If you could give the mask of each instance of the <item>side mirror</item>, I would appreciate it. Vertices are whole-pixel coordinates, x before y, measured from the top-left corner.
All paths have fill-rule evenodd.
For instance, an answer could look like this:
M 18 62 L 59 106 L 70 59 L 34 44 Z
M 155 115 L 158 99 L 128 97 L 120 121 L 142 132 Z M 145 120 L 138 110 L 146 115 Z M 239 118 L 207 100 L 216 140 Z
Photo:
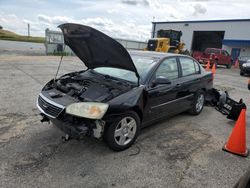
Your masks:
M 157 78 L 153 81 L 153 87 L 157 86 L 158 85 L 162 85 L 171 84 L 171 81 L 170 80 L 166 78 L 159 77 Z

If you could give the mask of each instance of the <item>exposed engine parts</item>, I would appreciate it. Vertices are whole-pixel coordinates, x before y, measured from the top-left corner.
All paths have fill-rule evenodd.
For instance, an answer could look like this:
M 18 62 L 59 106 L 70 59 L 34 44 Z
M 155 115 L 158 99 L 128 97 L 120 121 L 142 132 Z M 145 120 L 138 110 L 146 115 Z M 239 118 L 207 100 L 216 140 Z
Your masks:
M 56 88 L 61 91 L 70 95 L 71 96 L 78 96 L 87 90 L 90 85 L 90 82 L 88 81 L 80 81 L 73 82 L 71 81 L 75 81 L 70 78 L 63 78 L 65 79 L 60 79 L 56 81 Z
M 81 101 L 89 101 L 104 102 L 110 100 L 110 99 L 123 93 L 123 92 L 127 92 L 132 86 L 123 82 L 115 81 L 114 79 L 110 79 L 102 76 L 99 77 L 95 75 L 94 79 L 92 74 L 91 76 L 91 72 L 85 72 L 82 74 L 83 72 L 78 72 L 78 73 L 66 75 L 52 82 L 50 82 L 51 86 L 48 85 L 46 89 L 44 90 L 48 89 L 55 88 L 63 93 L 76 98 Z M 55 95 L 50 97 L 55 98 L 62 97 L 61 95 L 55 94 Z M 100 81 L 101 78 L 101 83 Z
M 105 123 L 104 121 L 100 120 L 96 120 L 95 122 L 96 128 L 93 128 L 93 136 L 96 138 L 101 138 L 103 134 Z

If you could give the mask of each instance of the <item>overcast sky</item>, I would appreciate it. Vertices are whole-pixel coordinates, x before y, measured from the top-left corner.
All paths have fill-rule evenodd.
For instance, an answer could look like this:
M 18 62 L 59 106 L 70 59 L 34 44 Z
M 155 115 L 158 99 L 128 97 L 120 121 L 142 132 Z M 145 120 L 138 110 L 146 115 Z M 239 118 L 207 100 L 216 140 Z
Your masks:
M 73 0 L 69 1 L 63 0 L 8 0 L 0 0 L 0 25 L 7 29 L 23 35 L 27 35 L 27 23 L 30 23 L 32 36 L 44 36 L 46 28 L 56 30 L 58 25 L 63 23 L 70 22 L 79 23 L 91 26 L 102 31 L 110 36 L 120 38 L 126 38 L 138 40 L 145 40 L 150 37 L 153 18 L 156 21 L 196 20 L 227 19 L 243 19 L 250 18 L 250 0 Z

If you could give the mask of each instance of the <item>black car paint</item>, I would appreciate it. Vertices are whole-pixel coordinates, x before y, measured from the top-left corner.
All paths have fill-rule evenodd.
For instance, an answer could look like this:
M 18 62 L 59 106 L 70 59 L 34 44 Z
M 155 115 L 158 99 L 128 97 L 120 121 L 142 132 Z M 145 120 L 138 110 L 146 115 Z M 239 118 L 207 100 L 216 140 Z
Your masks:
M 147 126 L 158 120 L 174 115 L 187 110 L 191 108 L 193 104 L 195 95 L 198 90 L 207 90 L 212 88 L 212 78 L 211 73 L 207 73 L 200 68 L 200 73 L 198 74 L 182 77 L 181 66 L 178 59 L 180 56 L 174 56 L 160 58 L 159 60 L 148 74 L 145 82 L 139 86 L 131 83 L 128 90 L 113 98 L 106 102 L 109 104 L 108 110 L 102 119 L 108 124 L 115 120 L 114 119 L 127 111 L 132 110 L 136 112 L 141 119 L 142 127 Z M 177 58 L 179 74 L 178 79 L 171 81 L 171 84 L 168 84 L 153 86 L 154 74 L 157 69 L 163 60 L 167 59 L 169 58 Z M 86 118 L 72 117 L 70 115 L 66 114 L 64 110 L 56 119 L 50 118 L 57 126 L 65 132 L 72 135 L 77 128 L 82 126 L 90 128 L 90 132 L 87 133 L 91 136 L 91 127 L 94 127 L 94 120 L 87 120 Z M 68 105 L 75 102 L 84 101 L 80 98 L 75 98 L 57 90 L 52 86 L 54 81 L 52 80 L 43 88 L 42 94 L 51 100 L 66 107 Z M 63 97 L 55 98 L 51 97 L 51 92 L 55 96 L 55 92 Z M 68 131 L 70 127 L 69 123 L 72 123 L 73 130 Z M 97 79 L 98 82 L 98 76 L 92 75 L 92 79 Z M 82 71 L 76 74 L 84 74 L 84 71 Z M 75 76 L 75 73 L 67 74 L 68 75 Z M 64 127 L 61 125 L 66 123 Z M 69 127 L 66 130 L 65 126 Z M 180 57 L 189 58 L 185 56 Z M 57 80 L 65 77 L 63 76 Z
M 69 46 L 73 51 L 84 63 L 90 70 L 97 67 L 111 67 L 123 69 L 135 72 L 136 75 L 139 79 L 139 75 L 135 66 L 130 56 L 127 51 L 120 43 L 101 32 L 95 29 L 88 26 L 71 23 L 68 23 L 57 26 L 62 30 L 64 37 L 65 44 Z
M 250 74 L 250 66 L 244 67 L 242 66 L 243 64 L 240 66 L 240 71 L 242 75 L 242 73 L 245 74 Z M 250 63 L 250 62 L 248 63 L 249 65 Z
M 212 74 L 207 72 L 192 58 L 184 55 L 153 52 L 137 51 L 131 51 L 129 52 L 113 39 L 98 31 L 86 26 L 82 26 L 75 24 L 65 24 L 61 27 L 64 34 L 65 41 L 80 58 L 89 69 L 67 74 L 57 79 L 52 80 L 45 85 L 39 96 L 37 105 L 43 116 L 47 119 L 51 120 L 55 125 L 68 134 L 75 137 L 85 134 L 91 136 L 98 123 L 106 122 L 105 126 L 109 126 L 117 118 L 128 111 L 134 111 L 139 115 L 141 122 L 141 128 L 161 119 L 190 109 L 193 105 L 196 94 L 202 90 L 205 91 L 212 88 L 213 81 Z M 103 75 L 91 69 L 102 66 L 119 68 L 132 71 L 139 77 L 137 70 L 131 58 L 134 55 L 144 57 L 149 57 L 154 59 L 153 65 L 146 75 L 144 79 L 140 79 L 139 84 L 116 78 L 107 75 Z M 78 102 L 99 102 L 108 103 L 109 107 L 102 120 L 97 120 L 79 117 L 67 114 L 65 110 L 68 105 Z M 167 84 L 157 85 L 153 84 L 155 79 L 154 74 L 162 62 L 169 58 L 176 58 L 178 67 L 178 78 Z M 200 72 L 192 75 L 182 76 L 181 66 L 179 58 L 189 58 L 196 62 L 200 68 Z M 97 45 L 98 41 L 103 41 L 102 45 Z M 81 47 L 86 50 L 86 54 L 82 51 Z M 55 114 L 50 116 L 49 112 Z
M 243 64 L 248 63 L 250 63 L 250 56 L 249 59 L 244 60 L 240 59 L 239 60 L 239 65 L 241 73 L 242 74 L 250 74 L 250 67 L 249 66 L 247 67 L 243 67 Z

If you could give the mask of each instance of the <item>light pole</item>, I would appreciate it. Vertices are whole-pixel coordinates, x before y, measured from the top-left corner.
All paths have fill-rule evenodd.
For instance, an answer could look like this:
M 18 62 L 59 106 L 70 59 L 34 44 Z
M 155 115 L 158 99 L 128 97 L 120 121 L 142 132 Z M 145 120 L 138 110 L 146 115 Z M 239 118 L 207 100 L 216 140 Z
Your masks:
M 30 24 L 28 22 L 28 37 L 30 37 Z

